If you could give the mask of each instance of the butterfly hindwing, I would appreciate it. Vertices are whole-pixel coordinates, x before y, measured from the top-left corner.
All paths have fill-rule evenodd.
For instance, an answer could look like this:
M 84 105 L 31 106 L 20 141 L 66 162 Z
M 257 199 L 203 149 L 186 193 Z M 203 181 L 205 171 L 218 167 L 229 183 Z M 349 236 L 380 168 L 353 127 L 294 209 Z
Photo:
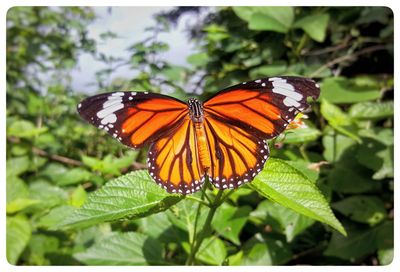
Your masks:
M 122 143 L 132 148 L 139 148 L 154 141 L 171 131 L 171 129 L 179 125 L 188 112 L 186 104 L 173 98 L 159 94 L 144 92 L 112 92 L 97 95 L 87 98 L 78 105 L 78 111 L 83 118 L 95 126 L 104 130 Z
M 211 162 L 212 166 L 209 172 L 210 182 L 220 189 L 235 188 L 247 182 L 252 181 L 257 174 L 262 170 L 265 163 L 269 156 L 269 149 L 267 143 L 261 139 L 239 127 L 230 125 L 208 116 L 205 121 L 205 129 L 210 149 Z
M 169 192 L 174 193 L 188 194 L 200 190 L 205 178 L 205 174 L 200 165 L 193 122 L 189 117 L 186 117 L 180 126 L 175 129 L 171 134 L 158 140 L 151 145 L 148 154 L 148 165 L 149 173 L 157 183 Z

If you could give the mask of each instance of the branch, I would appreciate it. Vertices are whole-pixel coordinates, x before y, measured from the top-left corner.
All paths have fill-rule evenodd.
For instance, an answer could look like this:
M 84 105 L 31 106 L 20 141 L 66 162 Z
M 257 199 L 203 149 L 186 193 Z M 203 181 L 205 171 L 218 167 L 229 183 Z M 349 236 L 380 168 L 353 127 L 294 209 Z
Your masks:
M 76 160 L 59 155 L 52 155 L 45 151 L 41 149 L 34 147 L 32 147 L 32 152 L 37 155 L 50 158 L 50 159 L 70 165 L 78 166 L 82 166 L 84 164 L 80 161 Z
M 352 37 L 348 36 L 339 44 L 334 46 L 328 47 L 318 50 L 307 52 L 306 52 L 301 55 L 308 56 L 315 56 L 324 54 L 337 51 L 341 49 L 345 48 L 350 45 L 349 44 L 351 38 Z
M 316 71 L 309 75 L 309 77 L 314 77 L 321 73 L 324 70 L 342 62 L 350 60 L 350 61 L 353 60 L 361 55 L 369 53 L 376 51 L 383 50 L 387 49 L 386 45 L 376 45 L 374 46 L 368 47 L 349 55 L 342 56 L 332 60 L 327 63 L 316 70 Z

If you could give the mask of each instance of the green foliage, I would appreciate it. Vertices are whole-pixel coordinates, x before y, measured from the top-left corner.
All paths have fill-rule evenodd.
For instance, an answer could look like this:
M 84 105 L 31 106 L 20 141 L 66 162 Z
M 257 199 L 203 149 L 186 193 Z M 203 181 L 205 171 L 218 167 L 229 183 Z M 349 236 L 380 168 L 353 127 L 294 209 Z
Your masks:
M 287 244 L 278 239 L 273 239 L 263 236 L 259 232 L 252 237 L 252 238 L 247 241 L 243 247 L 243 256 L 242 260 L 241 265 L 280 265 L 286 263 L 292 257 L 292 253 L 289 248 Z
M 159 264 L 163 263 L 162 254 L 163 256 L 162 247 L 159 241 L 143 234 L 132 232 L 128 232 L 124 233 L 114 233 L 110 234 L 87 249 L 86 251 L 77 253 L 73 256 L 84 264 L 93 265 L 138 265 Z
M 326 35 L 326 31 L 329 21 L 329 14 L 315 14 L 313 15 L 309 15 L 302 18 L 297 21 L 296 22 L 294 26 L 303 29 L 305 33 L 306 33 L 313 39 L 318 42 L 323 42 L 325 39 Z
M 31 227 L 27 218 L 23 216 L 17 216 L 13 217 L 7 217 L 6 223 L 7 241 L 7 246 L 6 251 L 7 255 L 7 259 L 10 264 L 16 264 L 18 260 L 20 255 L 28 243 L 30 239 L 31 235 Z
M 302 215 L 275 202 L 264 200 L 257 207 L 251 214 L 250 219 L 254 221 L 257 225 L 265 223 L 276 225 L 277 230 L 282 233 L 285 234 L 287 242 L 292 242 L 295 237 L 306 229 L 314 223 L 315 221 L 309 217 Z
M 346 236 L 346 232 L 338 220 L 336 219 L 324 197 L 320 192 L 313 182 L 300 172 L 286 163 L 282 161 L 274 159 L 270 159 L 263 170 L 250 185 L 253 188 L 262 195 L 284 206 L 309 217 L 330 225 Z
M 6 166 L 7 260 L 13 265 L 293 265 L 300 264 L 323 265 L 350 264 L 355 265 L 390 264 L 393 259 L 394 107 L 393 96 L 393 15 L 390 9 L 383 7 L 259 7 L 177 8 L 154 17 L 154 25 L 144 30 L 147 38 L 127 46 L 130 58 L 122 59 L 100 53 L 95 45 L 122 38 L 107 30 L 96 40 L 88 38 L 87 27 L 97 16 L 91 8 L 65 7 L 14 7 L 7 12 L 7 133 Z M 167 93 L 184 101 L 191 95 L 206 99 L 222 88 L 244 81 L 270 76 L 293 75 L 312 77 L 321 85 L 321 98 L 315 102 L 301 128 L 288 130 L 276 140 L 270 141 L 271 157 L 254 181 L 235 190 L 220 191 L 207 184 L 204 191 L 186 197 L 167 193 L 154 182 L 145 170 L 146 149 L 135 151 L 129 150 L 107 135 L 83 122 L 76 113 L 76 105 L 84 97 L 71 88 L 70 73 L 80 54 L 90 53 L 104 65 L 93 80 L 100 92 L 133 89 Z M 206 13 L 193 25 L 188 25 L 189 46 L 198 50 L 187 58 L 188 66 L 179 66 L 164 60 L 163 55 L 174 45 L 163 42 L 159 35 L 168 35 L 176 20 L 188 12 L 197 12 L 202 9 Z M 118 67 L 125 67 L 136 75 L 132 78 L 109 79 L 120 71 Z
M 240 245 L 239 235 L 246 222 L 252 207 L 247 206 L 237 207 L 231 206 L 227 204 L 222 204 L 218 210 L 217 210 L 214 221 L 212 222 L 213 226 L 218 233 L 223 237 L 229 240 L 235 244 Z
M 288 32 L 293 22 L 294 14 L 293 8 L 289 7 L 235 7 L 234 10 L 237 15 L 242 19 L 248 22 L 248 27 L 252 30 L 267 30 L 279 32 L 286 33 Z
M 322 81 L 321 88 L 321 98 L 326 100 L 332 103 L 353 103 L 366 101 L 373 100 L 380 98 L 381 94 L 379 90 L 379 86 L 378 81 L 373 78 L 357 77 L 359 78 L 349 79 L 341 77 L 336 77 L 332 78 L 327 78 Z
M 371 225 L 375 225 L 385 219 L 386 215 L 386 211 L 384 207 L 384 203 L 380 199 L 376 197 L 362 196 L 353 196 L 344 199 L 338 202 L 331 204 L 334 208 L 354 221 L 363 223 L 367 223 Z
M 205 264 L 214 265 L 222 265 L 227 255 L 227 250 L 223 241 L 220 239 L 216 237 L 209 237 L 204 240 L 198 251 L 197 258 L 200 261 Z M 189 253 L 189 245 L 186 243 L 182 245 Z
M 76 210 L 56 226 L 57 228 L 64 227 L 69 227 L 80 228 L 106 221 L 111 221 L 126 217 L 134 218 L 141 217 L 165 210 L 182 199 L 181 195 L 170 194 L 160 187 L 154 182 L 146 171 L 137 171 L 116 179 L 109 182 L 99 190 L 89 196 L 84 205 Z

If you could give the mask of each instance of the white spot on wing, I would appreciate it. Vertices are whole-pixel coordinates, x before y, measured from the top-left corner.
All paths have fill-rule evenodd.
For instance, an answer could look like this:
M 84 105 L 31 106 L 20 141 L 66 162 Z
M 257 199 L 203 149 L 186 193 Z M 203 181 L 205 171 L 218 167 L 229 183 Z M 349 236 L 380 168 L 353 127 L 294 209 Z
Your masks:
M 301 104 L 295 100 L 290 97 L 286 97 L 283 101 L 284 104 L 289 107 L 296 107 L 298 108 Z
M 272 81 L 273 89 L 271 90 L 275 93 L 281 94 L 282 95 L 286 97 L 283 101 L 283 102 L 285 106 L 290 107 L 289 111 L 293 111 L 292 107 L 298 107 L 302 104 L 299 103 L 303 97 L 303 95 L 295 90 L 294 86 L 288 83 L 287 84 L 287 80 L 280 78 L 275 78 L 277 77 L 273 78 L 270 78 L 269 81 Z
M 97 113 L 97 117 L 99 118 L 103 118 L 114 113 L 116 111 L 123 108 L 124 106 L 120 101 L 119 103 L 106 108 L 105 108 Z
M 267 80 L 271 81 L 283 81 L 284 79 L 277 77 L 272 77 Z
M 303 97 L 300 93 L 296 92 L 294 87 L 290 84 L 281 82 L 274 82 L 272 83 L 274 87 L 272 91 L 275 93 L 278 93 L 283 95 L 287 97 L 290 97 L 295 100 L 300 101 Z
M 115 114 L 111 114 L 107 116 L 101 120 L 101 124 L 105 124 L 104 125 L 109 123 L 113 123 L 116 122 L 117 118 Z

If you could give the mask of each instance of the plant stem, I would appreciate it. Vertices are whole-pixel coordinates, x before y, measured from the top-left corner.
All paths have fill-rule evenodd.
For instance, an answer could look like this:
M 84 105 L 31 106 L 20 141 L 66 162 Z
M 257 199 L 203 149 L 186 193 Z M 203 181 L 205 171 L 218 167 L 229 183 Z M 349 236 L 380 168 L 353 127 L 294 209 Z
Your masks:
M 306 161 L 310 161 L 306 151 L 306 146 L 307 145 L 303 144 L 299 147 L 299 150 L 301 154 Z
M 219 190 L 213 202 L 210 203 L 210 209 L 208 213 L 207 217 L 202 229 L 197 236 L 197 237 L 193 242 L 194 245 L 192 247 L 188 258 L 186 262 L 187 265 L 192 265 L 194 264 L 195 256 L 207 234 L 211 231 L 211 224 L 212 220 L 217 208 L 221 205 L 222 202 L 220 200 L 223 194 L 223 190 Z
M 190 196 L 186 196 L 186 199 L 189 199 L 199 202 L 199 203 L 208 207 L 211 206 L 204 200 L 196 197 Z
M 193 236 L 191 237 L 189 237 L 190 248 L 190 252 L 194 251 L 193 250 L 196 239 L 197 227 L 198 219 L 200 214 L 201 206 L 199 202 L 196 213 L 194 225 Z M 201 201 L 204 201 L 204 198 L 207 196 L 205 192 L 209 182 L 208 178 L 207 178 L 203 187 L 202 188 Z M 210 207 L 209 202 L 210 204 L 210 200 L 207 197 L 208 202 L 206 207 Z M 186 264 L 188 264 L 187 262 Z M 190 233 L 189 234 L 190 236 Z

